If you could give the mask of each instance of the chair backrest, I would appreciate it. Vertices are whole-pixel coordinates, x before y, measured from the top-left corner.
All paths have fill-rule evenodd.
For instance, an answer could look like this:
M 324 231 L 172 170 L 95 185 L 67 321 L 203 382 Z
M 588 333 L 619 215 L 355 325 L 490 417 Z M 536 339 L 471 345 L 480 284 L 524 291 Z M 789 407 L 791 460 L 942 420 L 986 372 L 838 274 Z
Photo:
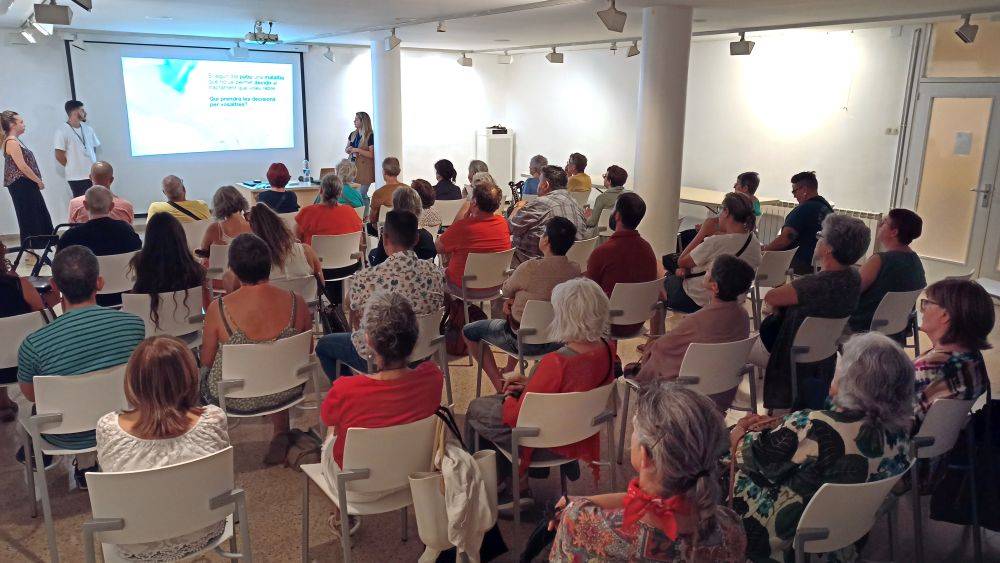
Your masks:
M 364 221 L 366 217 L 366 210 L 365 206 L 361 206 L 359 207 L 355 207 L 353 208 L 358 215 L 361 220 Z
M 510 266 L 514 252 L 513 248 L 508 250 L 494 253 L 469 253 L 464 271 L 464 276 L 476 276 L 476 279 L 465 282 L 465 288 L 470 289 L 481 289 L 497 287 L 503 284 L 506 278 L 506 273 Z
M 590 194 L 590 190 L 584 192 L 569 192 L 570 195 L 576 202 L 581 208 L 587 205 L 589 198 Z
M 40 432 L 47 434 L 64 434 L 94 430 L 100 418 L 109 412 L 129 407 L 124 392 L 125 364 L 80 375 L 66 376 L 36 376 L 33 381 L 37 414 L 62 413 L 62 420 L 57 423 L 45 423 L 39 428 Z
M 535 300 L 529 300 L 526 304 L 520 320 L 520 329 L 532 329 L 537 332 L 532 335 L 526 335 L 522 337 L 522 342 L 526 344 L 547 344 L 552 341 L 549 335 L 549 329 L 554 317 L 554 310 L 551 303 L 547 301 Z
M 207 277 L 211 279 L 221 279 L 228 266 L 228 252 L 229 246 L 226 244 L 212 244 L 210 248 L 208 268 L 209 272 Z
M 305 300 L 307 304 L 312 303 L 318 298 L 318 283 L 317 278 L 311 275 L 301 276 L 302 277 L 273 279 L 269 282 L 276 287 L 292 292 L 300 296 Z
M 831 552 L 852 544 L 866 534 L 872 528 L 881 507 L 893 487 L 905 472 L 887 479 L 857 484 L 844 484 L 826 483 L 820 486 L 805 508 L 798 522 L 797 531 L 817 528 L 829 530 L 827 539 L 807 541 L 804 545 L 804 551 L 810 553 Z
M 216 509 L 210 508 L 210 500 L 235 489 L 232 446 L 204 457 L 173 465 L 153 469 L 119 472 L 97 472 L 88 474 L 87 479 L 92 514 L 94 518 L 121 518 L 124 522 L 124 529 L 100 533 L 100 540 L 107 543 L 128 544 L 151 542 L 177 537 L 197 531 L 223 520 L 235 511 L 235 504 L 225 504 Z
M 28 335 L 46 324 L 45 318 L 41 312 L 32 312 L 10 317 L 0 318 L 0 369 L 16 367 L 18 363 L 18 353 L 20 345 Z
M 463 199 L 458 199 L 454 200 L 436 200 L 433 206 L 442 220 L 442 226 L 447 227 L 454 223 L 455 216 L 467 200 Z
M 659 299 L 660 292 L 663 286 L 663 278 L 654 281 L 630 283 L 620 282 L 615 285 L 610 298 L 611 324 L 616 325 L 630 325 L 645 322 L 652 316 L 654 307 Z
M 279 393 L 303 384 L 309 379 L 308 374 L 300 373 L 302 367 L 308 364 L 312 337 L 311 330 L 296 335 L 271 342 L 252 344 L 227 344 L 223 346 L 222 373 L 222 380 L 243 379 L 243 388 L 229 390 L 224 394 L 228 398 L 250 398 Z
M 880 302 L 873 316 L 870 330 L 877 331 L 889 336 L 897 334 L 905 330 L 908 326 L 910 314 L 914 309 L 917 300 L 923 289 L 906 292 L 887 292 Z
M 185 233 L 188 247 L 192 252 L 200 247 L 206 232 L 213 221 L 209 219 L 195 221 L 182 222 L 182 227 Z
M 376 492 L 393 490 L 408 487 L 409 474 L 431 470 L 436 414 L 412 423 L 376 429 L 348 428 L 344 447 L 343 470 L 370 469 L 370 478 L 347 482 L 347 490 L 355 492 Z
M 596 236 L 588 239 L 580 240 L 576 240 L 565 256 L 571 261 L 579 265 L 582 270 L 586 270 L 588 260 L 597 245 L 599 237 Z
M 427 314 L 417 316 L 418 332 L 418 338 L 413 350 L 409 357 L 411 361 L 415 361 L 433 357 L 438 352 L 441 340 L 436 343 L 434 341 L 441 337 L 440 326 L 444 311 L 443 309 Z
M 128 265 L 132 258 L 137 252 L 127 252 L 129 253 L 101 256 L 97 257 L 100 275 L 104 280 L 104 286 L 98 293 L 102 295 L 116 294 L 131 290 L 134 285 L 134 277 L 128 273 Z
M 757 270 L 755 280 L 756 284 L 760 287 L 776 287 L 785 283 L 787 276 L 787 272 L 797 249 L 790 249 L 781 251 L 766 251 L 762 253 L 762 257 L 760 265 Z
M 319 179 L 321 180 L 322 178 L 328 174 L 336 173 L 336 169 L 334 166 L 333 168 L 329 167 L 325 167 L 320 169 Z
M 201 287 L 195 287 L 190 289 L 159 294 L 158 314 L 159 329 L 153 321 L 151 313 L 151 295 L 145 294 L 126 293 L 122 294 L 123 305 L 122 310 L 139 316 L 145 323 L 147 336 L 162 335 L 180 336 L 190 334 L 201 330 L 204 318 L 202 311 L 202 294 Z
M 615 387 L 615 382 L 586 392 L 550 393 L 526 393 L 517 420 L 517 427 L 540 428 L 539 436 L 522 439 L 520 443 L 524 447 L 541 448 L 556 447 L 576 443 L 600 432 L 600 424 L 594 425 L 593 420 L 608 408 L 609 399 Z
M 965 425 L 974 401 L 970 400 L 950 399 L 938 399 L 932 403 L 914 439 L 917 443 L 922 438 L 933 438 L 933 444 L 918 448 L 918 457 L 925 459 L 936 457 L 950 451 L 956 443 L 960 432 Z
M 833 319 L 814 317 L 806 317 L 797 330 L 793 343 L 793 348 L 799 348 L 804 351 L 794 353 L 795 362 L 800 363 L 811 363 L 824 360 L 836 354 L 838 341 L 849 318 Z
M 955 275 L 946 276 L 946 280 L 947 279 L 971 280 L 975 274 L 976 270 L 974 269 L 967 272 Z
M 314 235 L 311 244 L 324 269 L 342 268 L 356 264 L 360 253 L 359 246 L 362 232 L 355 232 L 338 235 Z
M 290 212 L 288 213 L 282 213 L 278 214 L 289 230 L 294 234 L 296 231 L 296 223 L 295 218 L 298 212 Z
M 393 207 L 390 205 L 382 205 L 379 210 L 378 224 L 380 227 L 384 226 L 388 212 L 392 211 Z
M 738 386 L 750 352 L 757 337 L 753 336 L 743 340 L 726 343 L 693 343 L 687 348 L 679 370 L 679 377 L 698 378 L 689 385 L 704 395 L 715 394 L 730 390 Z

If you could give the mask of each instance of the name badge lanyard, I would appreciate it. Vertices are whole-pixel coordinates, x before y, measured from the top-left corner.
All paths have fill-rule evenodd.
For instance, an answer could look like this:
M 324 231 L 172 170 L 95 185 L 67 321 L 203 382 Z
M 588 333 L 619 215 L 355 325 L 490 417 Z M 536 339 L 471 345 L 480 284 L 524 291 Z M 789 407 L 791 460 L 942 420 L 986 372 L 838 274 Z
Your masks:
M 80 141 L 83 146 L 85 151 L 89 150 L 88 149 L 84 134 L 83 133 L 83 127 L 81 123 L 80 131 L 78 131 L 67 123 L 71 130 L 74 134 Z

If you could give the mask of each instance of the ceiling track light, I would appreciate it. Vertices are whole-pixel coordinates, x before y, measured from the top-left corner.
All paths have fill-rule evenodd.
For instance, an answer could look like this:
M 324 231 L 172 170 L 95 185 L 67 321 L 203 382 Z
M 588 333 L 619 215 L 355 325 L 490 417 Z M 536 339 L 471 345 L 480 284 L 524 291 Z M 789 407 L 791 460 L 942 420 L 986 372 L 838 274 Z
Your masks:
M 551 63 L 556 64 L 560 64 L 564 62 L 564 54 L 556 51 L 556 46 L 552 46 L 552 51 L 544 57 Z
M 627 51 L 626 57 L 632 57 L 637 55 L 641 52 L 638 47 L 638 40 L 632 42 L 632 44 Z
M 737 56 L 750 55 L 756 42 L 745 40 L 745 32 L 739 32 L 740 39 L 738 41 L 730 42 L 730 55 Z
M 50 31 L 54 25 L 61 25 L 65 26 L 71 24 L 73 14 L 70 6 L 63 6 L 56 4 L 55 0 L 50 0 L 47 2 L 42 2 L 34 5 L 33 10 L 32 21 L 41 24 L 47 25 Z
M 505 50 L 503 55 L 497 55 L 497 64 L 512 64 L 513 58 L 509 53 L 509 52 Z
M 461 66 L 466 67 L 473 67 L 473 59 L 464 52 L 463 51 L 457 61 Z
M 396 28 L 391 28 L 391 35 L 385 39 L 385 44 L 384 48 L 387 52 L 395 49 L 401 44 L 401 40 L 396 36 Z
M 980 26 L 970 23 L 972 13 L 963 15 L 963 24 L 956 29 L 955 34 L 964 42 L 962 43 L 970 44 L 974 42 Z
M 437 27 L 436 31 L 439 33 L 445 33 L 447 30 L 445 25 L 445 21 L 441 20 L 443 21 L 439 21 Z
M 615 0 L 611 0 L 609 8 L 602 10 L 596 12 L 601 21 L 608 30 L 620 33 L 623 32 L 627 17 L 625 12 L 616 9 Z
M 52 24 L 39 22 L 34 15 L 28 16 L 27 23 L 29 24 L 43 36 L 51 36 L 54 31 L 54 25 Z

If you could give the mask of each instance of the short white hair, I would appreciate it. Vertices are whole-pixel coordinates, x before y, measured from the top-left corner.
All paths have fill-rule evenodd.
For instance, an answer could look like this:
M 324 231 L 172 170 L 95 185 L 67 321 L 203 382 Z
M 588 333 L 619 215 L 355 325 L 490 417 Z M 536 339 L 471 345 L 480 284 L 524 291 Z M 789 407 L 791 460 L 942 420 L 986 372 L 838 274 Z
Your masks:
M 548 165 L 548 161 L 546 157 L 542 155 L 535 155 L 530 159 L 529 166 L 529 173 L 533 174 L 536 173 L 540 173 L 543 167 Z
M 601 339 L 608 325 L 609 313 L 609 299 L 598 284 L 587 278 L 580 277 L 561 283 L 554 288 L 551 295 L 551 301 L 554 311 L 554 317 L 549 329 L 550 336 L 553 341 L 566 343 L 576 341 L 596 342 Z
M 336 165 L 336 173 L 344 183 L 351 183 L 355 181 L 357 173 L 357 168 L 356 164 L 348 159 L 343 159 Z
M 185 187 L 182 179 L 175 175 L 168 175 L 162 179 L 162 190 L 166 197 L 171 201 L 178 200 L 185 195 Z
M 488 172 L 476 172 L 471 179 L 471 183 L 473 187 L 481 186 L 490 187 L 499 187 L 492 175 Z
M 85 192 L 85 202 L 88 210 L 91 215 L 103 215 L 109 213 L 113 206 L 113 197 L 112 193 L 107 187 L 99 185 L 94 185 Z
M 419 217 L 422 211 L 422 203 L 418 194 L 413 188 L 406 186 L 400 186 L 392 193 L 392 206 L 394 211 L 408 211 Z
M 910 430 L 913 420 L 915 373 L 913 364 L 896 342 L 881 333 L 869 332 L 853 336 L 844 344 L 842 355 L 838 363 L 835 378 L 837 390 L 832 402 L 843 409 L 862 413 L 868 421 L 881 425 L 890 431 Z

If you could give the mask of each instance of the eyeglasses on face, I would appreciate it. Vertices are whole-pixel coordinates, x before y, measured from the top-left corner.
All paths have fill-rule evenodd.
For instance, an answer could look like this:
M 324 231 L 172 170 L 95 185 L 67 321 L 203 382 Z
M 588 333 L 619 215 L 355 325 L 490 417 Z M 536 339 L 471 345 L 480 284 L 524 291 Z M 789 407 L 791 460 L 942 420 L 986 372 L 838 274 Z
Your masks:
M 926 298 L 920 298 L 920 309 L 922 312 L 926 309 L 928 305 L 940 306 L 939 302 Z

